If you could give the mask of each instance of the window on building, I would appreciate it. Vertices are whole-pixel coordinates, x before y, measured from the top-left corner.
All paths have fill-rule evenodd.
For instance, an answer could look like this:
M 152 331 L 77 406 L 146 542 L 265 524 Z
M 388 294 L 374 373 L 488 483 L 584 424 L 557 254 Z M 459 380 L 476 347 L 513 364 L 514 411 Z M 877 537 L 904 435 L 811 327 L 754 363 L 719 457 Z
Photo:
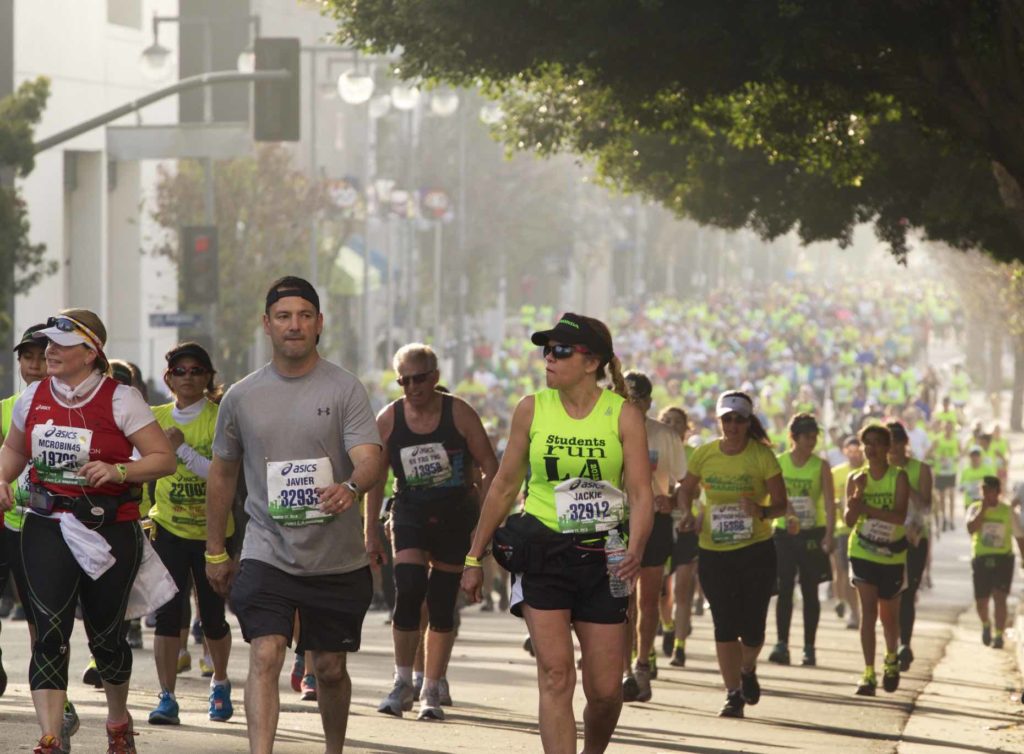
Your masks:
M 107 19 L 110 24 L 138 29 L 142 29 L 142 0 L 107 0 Z

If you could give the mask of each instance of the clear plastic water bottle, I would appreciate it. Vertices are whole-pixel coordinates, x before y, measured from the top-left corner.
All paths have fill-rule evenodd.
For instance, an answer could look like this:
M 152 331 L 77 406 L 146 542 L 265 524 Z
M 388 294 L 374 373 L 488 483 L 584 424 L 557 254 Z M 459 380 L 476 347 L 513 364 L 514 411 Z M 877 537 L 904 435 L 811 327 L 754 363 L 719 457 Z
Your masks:
M 626 546 L 618 530 L 614 529 L 608 532 L 605 545 L 606 562 L 610 573 L 609 581 L 611 595 L 618 598 L 629 596 L 631 589 L 631 583 L 622 580 L 615 575 L 615 571 L 626 555 Z

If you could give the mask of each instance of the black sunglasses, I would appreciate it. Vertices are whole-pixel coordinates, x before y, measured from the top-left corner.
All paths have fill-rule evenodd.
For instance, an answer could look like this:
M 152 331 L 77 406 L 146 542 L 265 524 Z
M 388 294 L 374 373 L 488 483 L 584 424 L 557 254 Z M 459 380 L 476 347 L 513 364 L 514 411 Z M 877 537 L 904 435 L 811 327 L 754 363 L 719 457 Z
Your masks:
M 544 357 L 551 355 L 557 360 L 568 359 L 576 352 L 586 355 L 591 355 L 591 352 L 583 346 L 570 344 L 556 344 L 554 345 L 544 345 L 542 349 Z
M 187 375 L 194 376 L 203 376 L 209 373 L 205 367 L 195 366 L 187 368 L 178 366 L 171 368 L 168 370 L 171 375 L 178 377 L 183 377 Z
M 97 349 L 101 349 L 102 345 L 96 335 L 89 328 L 73 319 L 64 316 L 58 317 L 48 317 L 46 324 L 46 328 L 55 328 L 63 332 L 70 333 L 77 333 L 86 337 Z
M 744 424 L 750 421 L 750 418 L 734 412 L 728 413 L 720 417 L 720 421 L 724 424 L 736 423 L 739 424 Z
M 429 371 L 411 375 L 398 377 L 396 381 L 401 387 L 406 387 L 412 384 L 420 384 L 424 382 L 433 374 L 435 370 L 429 370 Z

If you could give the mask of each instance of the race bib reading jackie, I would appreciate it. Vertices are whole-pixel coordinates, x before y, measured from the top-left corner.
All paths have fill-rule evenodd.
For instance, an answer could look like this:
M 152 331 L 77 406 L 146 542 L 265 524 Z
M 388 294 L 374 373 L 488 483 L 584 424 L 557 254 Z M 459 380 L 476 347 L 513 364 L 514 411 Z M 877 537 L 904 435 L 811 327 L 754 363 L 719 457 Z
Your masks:
M 93 432 L 88 429 L 50 424 L 35 424 L 31 431 L 32 464 L 42 483 L 86 486 L 88 481 L 83 477 L 78 475 L 77 470 L 88 462 Z
M 448 453 L 441 442 L 416 445 L 402 448 L 400 453 L 406 485 L 411 488 L 435 487 L 443 484 L 452 478 L 453 473 Z
M 320 512 L 318 491 L 334 483 L 333 469 L 329 457 L 321 458 L 267 463 L 267 478 L 268 506 L 270 517 L 280 525 L 294 527 L 326 523 L 332 520 L 334 515 Z
M 564 533 L 586 533 L 607 531 L 617 526 L 626 517 L 624 496 L 622 492 L 606 481 L 600 481 L 578 478 L 571 478 L 557 485 L 554 490 L 559 530 Z

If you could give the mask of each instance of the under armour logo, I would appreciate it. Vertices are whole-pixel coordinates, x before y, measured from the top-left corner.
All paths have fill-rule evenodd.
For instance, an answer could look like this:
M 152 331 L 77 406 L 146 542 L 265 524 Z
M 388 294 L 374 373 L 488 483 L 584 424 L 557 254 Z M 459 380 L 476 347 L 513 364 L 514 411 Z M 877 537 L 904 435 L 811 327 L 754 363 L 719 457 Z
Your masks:
M 327 415 L 329 416 L 331 412 L 329 407 L 325 407 L 327 408 L 318 408 L 317 410 L 317 414 L 318 416 Z

